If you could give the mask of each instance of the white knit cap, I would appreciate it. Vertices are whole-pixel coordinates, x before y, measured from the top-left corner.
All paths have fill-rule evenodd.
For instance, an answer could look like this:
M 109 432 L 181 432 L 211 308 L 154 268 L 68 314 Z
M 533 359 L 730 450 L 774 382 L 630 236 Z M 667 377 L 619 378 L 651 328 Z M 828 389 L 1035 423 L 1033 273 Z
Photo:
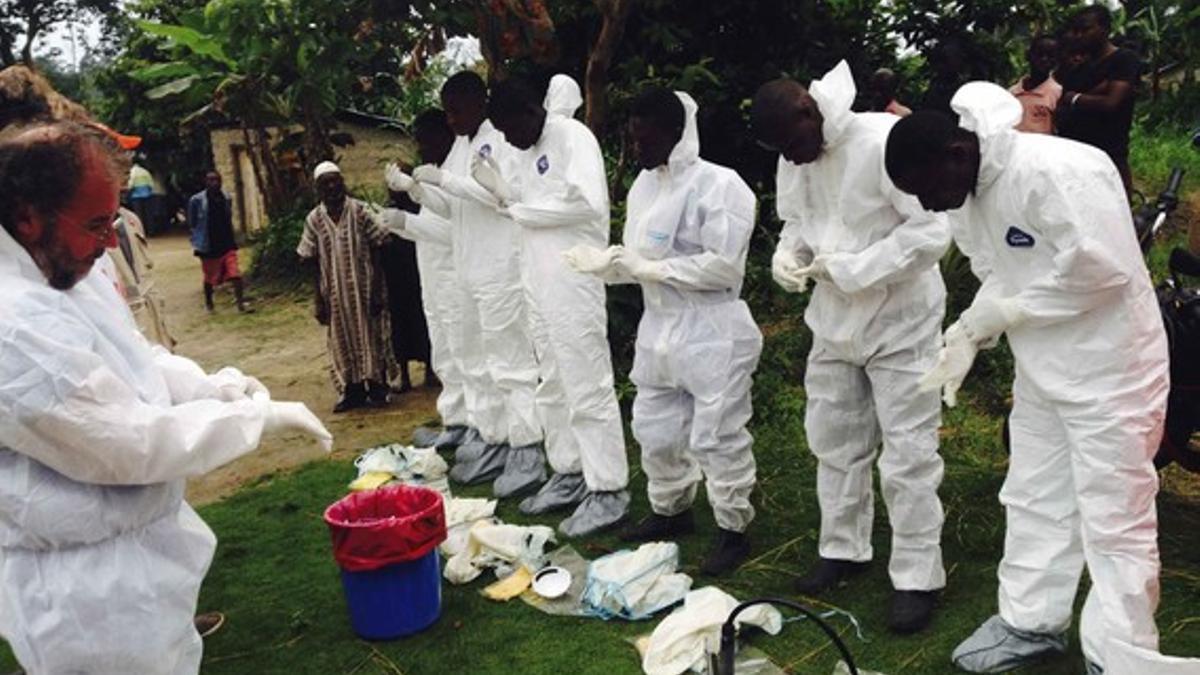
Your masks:
M 314 181 L 319 179 L 322 176 L 329 173 L 341 173 L 340 169 L 336 164 L 331 161 L 323 161 L 316 166 L 314 170 L 313 177 Z

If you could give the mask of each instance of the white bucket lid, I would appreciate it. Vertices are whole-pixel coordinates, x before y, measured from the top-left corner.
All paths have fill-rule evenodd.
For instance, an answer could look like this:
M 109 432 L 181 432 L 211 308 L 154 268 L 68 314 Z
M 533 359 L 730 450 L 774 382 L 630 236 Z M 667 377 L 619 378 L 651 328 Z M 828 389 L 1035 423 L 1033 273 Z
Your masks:
M 572 580 L 572 576 L 568 570 L 557 566 L 548 566 L 535 573 L 532 585 L 533 591 L 538 595 L 547 599 L 557 598 L 565 594 L 570 587 Z

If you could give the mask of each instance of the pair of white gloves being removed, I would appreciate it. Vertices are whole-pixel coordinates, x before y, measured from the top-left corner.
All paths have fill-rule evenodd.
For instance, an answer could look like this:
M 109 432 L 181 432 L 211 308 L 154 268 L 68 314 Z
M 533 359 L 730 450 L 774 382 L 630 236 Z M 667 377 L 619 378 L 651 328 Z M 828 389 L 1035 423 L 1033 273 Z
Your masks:
M 772 259 L 772 275 L 777 284 L 789 292 L 800 293 L 807 292 L 809 281 L 831 281 L 824 256 L 817 255 L 808 266 L 801 266 L 793 253 L 783 249 L 777 249 Z
M 922 377 L 919 384 L 922 390 L 928 391 L 940 388 L 947 406 L 954 407 L 957 401 L 957 393 L 970 369 L 980 348 L 993 345 L 1003 332 L 1023 322 L 1029 317 L 1016 299 L 986 295 L 976 297 L 972 303 L 946 331 L 943 336 L 943 346 L 934 367 Z
M 317 440 L 325 452 L 331 452 L 333 437 L 316 415 L 303 403 L 297 402 L 271 401 L 269 390 L 256 378 L 244 374 L 236 368 L 226 367 L 208 376 L 209 383 L 216 387 L 218 400 L 233 402 L 247 398 L 264 404 L 266 409 L 263 434 L 279 432 L 298 432 L 303 433 Z
M 920 388 L 925 391 L 941 389 L 945 403 L 951 408 L 957 404 L 957 394 L 981 347 L 993 342 L 1004 331 L 1023 322 L 1028 317 L 1016 300 L 985 295 L 976 297 L 972 304 L 943 334 L 943 346 L 934 367 L 920 379 Z M 792 253 L 782 249 L 775 252 L 772 261 L 772 275 L 776 282 L 787 291 L 800 293 L 807 290 L 809 281 L 831 281 L 827 263 L 823 256 L 818 256 L 807 266 L 801 266 Z
M 580 244 L 562 253 L 564 259 L 570 268 L 577 272 L 602 276 L 609 275 L 632 278 L 640 282 L 662 282 L 666 277 L 666 270 L 660 261 L 646 259 L 621 245 L 613 245 L 603 249 L 584 244 Z
M 423 183 L 441 187 L 446 183 L 447 171 L 432 164 L 424 164 L 416 167 L 410 176 L 403 171 L 398 164 L 393 162 L 388 164 L 385 169 L 385 181 L 390 191 L 397 192 L 406 192 L 418 204 L 422 203 L 424 198 Z M 515 201 L 514 192 L 509 184 L 503 179 L 496 161 L 490 156 L 481 156 L 477 154 L 472 156 L 471 165 L 472 176 L 478 184 L 494 196 L 501 213 Z

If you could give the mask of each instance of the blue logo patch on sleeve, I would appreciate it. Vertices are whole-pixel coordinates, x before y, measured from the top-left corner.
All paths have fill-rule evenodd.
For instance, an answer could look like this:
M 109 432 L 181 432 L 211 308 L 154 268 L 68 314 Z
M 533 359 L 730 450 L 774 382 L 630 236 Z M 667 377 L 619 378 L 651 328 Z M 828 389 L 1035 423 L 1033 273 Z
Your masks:
M 543 175 L 547 172 L 550 167 L 548 159 L 546 155 L 542 155 L 537 159 L 536 166 L 539 174 Z
M 480 157 L 485 158 L 489 157 L 492 152 L 492 148 L 490 144 L 484 143 L 479 149 L 478 153 Z
M 1032 248 L 1035 244 L 1035 239 L 1029 234 L 1014 226 L 1008 229 L 1005 238 L 1006 242 L 1010 247 L 1023 248 Z

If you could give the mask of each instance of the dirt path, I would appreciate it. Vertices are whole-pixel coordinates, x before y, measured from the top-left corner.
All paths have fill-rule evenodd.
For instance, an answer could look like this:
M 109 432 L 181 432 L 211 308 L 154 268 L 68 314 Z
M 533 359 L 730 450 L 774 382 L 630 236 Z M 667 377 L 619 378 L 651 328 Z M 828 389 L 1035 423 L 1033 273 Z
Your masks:
M 176 351 L 197 361 L 208 371 L 230 364 L 261 379 L 276 400 L 297 400 L 308 404 L 335 436 L 334 456 L 353 456 L 363 448 L 391 441 L 408 440 L 414 427 L 434 421 L 436 391 L 422 388 L 395 398 L 388 408 L 333 415 L 330 411 L 336 400 L 329 378 L 324 330 L 312 318 L 309 300 L 293 296 L 267 296 L 248 289 L 257 311 L 247 316 L 236 313 L 230 290 L 219 291 L 214 316 L 204 312 L 199 265 L 184 235 L 157 237 L 151 241 L 157 285 L 165 300 L 168 325 L 178 341 Z M 257 451 L 189 483 L 188 496 L 193 503 L 202 504 L 222 498 L 247 483 L 320 457 L 320 449 L 300 435 L 270 438 Z M 420 382 L 424 373 L 416 366 L 413 380 Z M 248 253 L 241 260 L 245 269 Z

